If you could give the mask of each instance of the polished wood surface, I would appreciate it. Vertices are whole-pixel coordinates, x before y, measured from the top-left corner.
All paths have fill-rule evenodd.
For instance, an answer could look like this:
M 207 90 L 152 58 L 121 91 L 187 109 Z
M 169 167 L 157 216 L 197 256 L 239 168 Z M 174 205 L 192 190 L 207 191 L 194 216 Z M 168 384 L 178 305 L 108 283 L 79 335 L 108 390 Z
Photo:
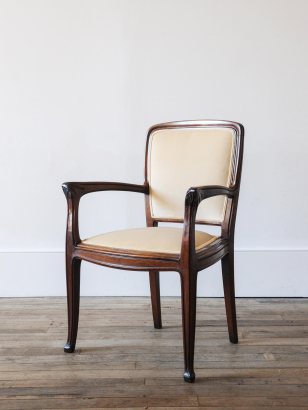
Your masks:
M 161 298 L 163 330 L 154 330 L 150 298 L 82 298 L 80 305 L 80 320 L 77 347 L 74 354 L 65 354 L 61 347 L 67 330 L 65 298 L 0 298 L 0 410 L 52 409 L 147 408 L 151 409 L 187 407 L 191 409 L 260 409 L 281 408 L 289 410 L 308 408 L 308 299 L 237 299 L 239 335 L 239 344 L 229 344 L 224 299 L 197 298 L 196 343 L 195 347 L 197 378 L 195 384 L 183 384 L 183 361 L 181 303 L 180 298 Z
M 80 274 L 80 265 L 82 260 L 104 266 L 120 269 L 139 271 L 150 271 L 150 285 L 152 300 L 154 327 L 161 328 L 159 276 L 159 271 L 176 271 L 180 274 L 182 306 L 183 341 L 184 353 L 184 380 L 189 383 L 195 381 L 194 362 L 197 281 L 198 272 L 222 260 L 223 281 L 226 300 L 226 309 L 228 320 L 229 338 L 232 343 L 238 343 L 235 304 L 234 279 L 234 232 L 241 177 L 244 140 L 244 127 L 236 122 L 216 120 L 199 120 L 195 121 L 183 121 L 158 124 L 149 129 L 147 137 L 145 159 L 145 181 L 143 185 L 111 182 L 68 182 L 61 185 L 67 200 L 66 269 L 68 324 L 68 333 L 67 342 L 64 349 L 65 353 L 74 353 L 78 329 Z M 150 189 L 148 177 L 148 154 L 149 146 L 153 133 L 158 130 L 218 128 L 233 129 L 235 137 L 235 143 L 232 163 L 233 164 L 230 187 L 216 186 L 209 186 L 187 187 L 187 193 L 183 200 L 185 207 L 183 218 L 178 220 L 153 218 L 150 211 L 149 200 Z M 103 248 L 82 244 L 79 233 L 78 215 L 79 203 L 82 196 L 89 193 L 108 190 L 127 191 L 145 194 L 146 222 L 148 227 L 156 227 L 159 222 L 184 222 L 182 242 L 180 255 L 163 254 L 152 252 L 133 252 Z M 221 224 L 221 237 L 197 253 L 195 247 L 195 223 L 214 225 L 211 221 L 198 221 L 196 217 L 198 207 L 201 201 L 224 194 L 227 198 L 227 206 L 224 220 Z

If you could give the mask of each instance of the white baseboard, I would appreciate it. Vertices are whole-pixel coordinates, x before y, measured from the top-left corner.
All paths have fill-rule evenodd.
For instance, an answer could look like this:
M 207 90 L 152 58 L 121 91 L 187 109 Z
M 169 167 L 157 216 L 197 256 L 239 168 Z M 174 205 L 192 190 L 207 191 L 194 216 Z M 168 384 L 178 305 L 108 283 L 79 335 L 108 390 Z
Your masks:
M 308 297 L 308 250 L 248 250 L 250 251 L 235 251 L 235 265 L 236 297 Z M 50 251 L 32 252 L 0 252 L 0 297 L 25 297 L 64 296 L 66 292 L 64 253 Z M 149 287 L 148 274 L 144 272 L 133 272 L 111 269 L 84 262 L 82 262 L 81 287 L 81 295 L 86 296 L 149 296 Z M 198 297 L 221 297 L 223 293 L 220 262 L 198 274 Z M 161 277 L 161 296 L 180 296 L 180 282 L 177 272 L 162 272 Z

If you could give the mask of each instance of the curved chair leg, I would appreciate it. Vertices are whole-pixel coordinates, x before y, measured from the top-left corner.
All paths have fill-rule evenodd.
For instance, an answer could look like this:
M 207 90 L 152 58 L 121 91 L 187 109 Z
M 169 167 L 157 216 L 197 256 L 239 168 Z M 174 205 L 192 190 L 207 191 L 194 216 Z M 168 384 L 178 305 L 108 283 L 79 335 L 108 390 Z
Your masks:
M 159 271 L 150 271 L 149 274 L 150 284 L 151 298 L 152 308 L 154 327 L 156 329 L 161 329 L 162 327 L 161 311 L 160 296 L 160 290 Z
M 194 382 L 195 378 L 194 367 L 194 358 L 195 336 L 196 315 L 197 281 L 197 271 L 189 271 L 183 273 L 181 276 L 182 307 L 183 336 L 184 354 L 184 381 L 190 383 Z
M 229 253 L 223 257 L 221 261 L 222 265 L 222 271 L 224 291 L 227 320 L 228 325 L 229 337 L 231 343 L 237 343 L 238 341 L 237 323 L 236 314 L 235 296 L 234 277 L 234 251 L 232 248 Z
M 64 348 L 64 352 L 69 353 L 73 353 L 75 349 L 78 327 L 79 312 L 80 290 L 80 272 L 81 260 L 76 258 L 72 259 L 68 256 L 66 264 L 67 295 L 68 321 L 68 335 L 67 342 Z

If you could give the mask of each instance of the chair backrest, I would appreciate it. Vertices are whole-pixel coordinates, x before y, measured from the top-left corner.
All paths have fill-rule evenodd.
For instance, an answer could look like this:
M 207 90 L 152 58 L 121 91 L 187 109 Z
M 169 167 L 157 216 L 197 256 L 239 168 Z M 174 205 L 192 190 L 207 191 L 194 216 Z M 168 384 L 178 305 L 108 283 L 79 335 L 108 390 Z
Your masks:
M 146 155 L 145 177 L 150 186 L 149 203 L 151 216 L 154 220 L 163 221 L 182 221 L 184 217 L 184 202 L 186 193 L 189 188 L 198 186 L 217 185 L 228 187 L 235 187 L 239 183 L 241 159 L 241 137 L 243 133 L 243 128 L 240 124 L 228 121 L 183 121 L 154 125 L 148 132 Z M 199 206 L 196 219 L 200 222 L 220 225 L 224 219 L 226 210 L 227 196 L 217 196 L 203 201 Z

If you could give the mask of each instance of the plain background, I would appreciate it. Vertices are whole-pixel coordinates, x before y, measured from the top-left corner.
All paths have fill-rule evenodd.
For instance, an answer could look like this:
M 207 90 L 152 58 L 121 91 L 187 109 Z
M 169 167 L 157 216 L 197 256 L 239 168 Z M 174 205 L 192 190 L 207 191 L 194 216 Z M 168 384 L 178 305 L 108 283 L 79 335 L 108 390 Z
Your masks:
M 308 296 L 308 191 L 306 182 L 308 173 L 308 4 L 306 0 L 49 0 L 1 0 L 0 5 L 0 123 L 1 229 L 0 240 L 1 296 L 65 295 L 64 245 L 66 218 L 66 201 L 60 185 L 66 181 L 114 181 L 143 183 L 145 141 L 147 129 L 155 123 L 189 119 L 227 119 L 243 123 L 246 130 L 243 174 L 236 230 L 236 296 Z M 82 199 L 80 211 L 82 238 L 112 230 L 145 226 L 144 201 L 142 194 L 110 192 L 89 195 Z M 107 269 L 82 262 L 82 295 L 149 295 L 148 274 Z M 199 274 L 198 296 L 222 296 L 220 263 Z M 180 295 L 178 273 L 161 274 L 161 295 Z

